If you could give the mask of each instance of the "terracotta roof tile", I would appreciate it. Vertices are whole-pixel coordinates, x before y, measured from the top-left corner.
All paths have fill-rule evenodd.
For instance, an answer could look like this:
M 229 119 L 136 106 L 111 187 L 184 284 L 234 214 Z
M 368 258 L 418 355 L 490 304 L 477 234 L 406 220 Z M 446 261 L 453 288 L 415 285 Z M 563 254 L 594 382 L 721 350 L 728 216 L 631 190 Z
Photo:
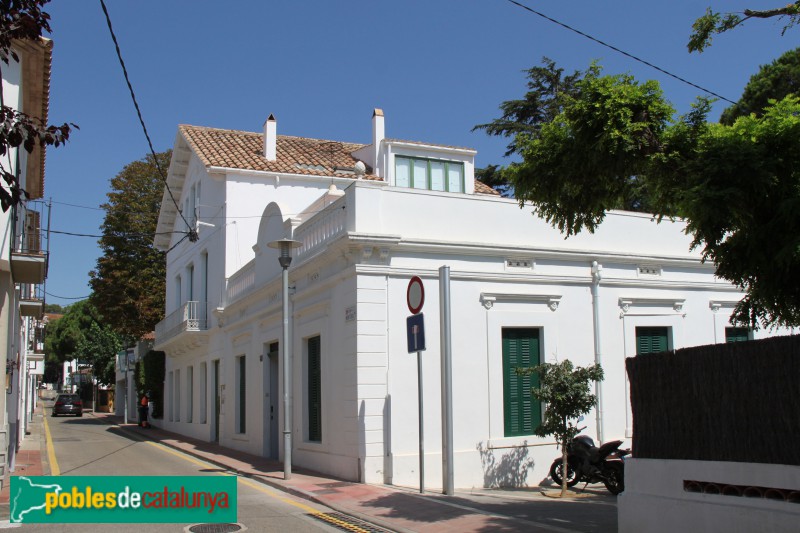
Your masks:
M 264 157 L 263 134 L 259 133 L 184 125 L 180 125 L 179 130 L 205 166 L 272 172 L 356 178 L 352 170 L 357 161 L 351 153 L 367 145 L 281 135 L 277 135 L 276 141 L 277 155 L 276 161 L 269 161 Z M 372 169 L 367 166 L 367 173 L 363 179 L 380 180 L 377 176 L 371 174 Z
M 492 195 L 499 196 L 500 194 L 495 190 L 477 179 L 475 179 L 475 193 L 478 194 Z

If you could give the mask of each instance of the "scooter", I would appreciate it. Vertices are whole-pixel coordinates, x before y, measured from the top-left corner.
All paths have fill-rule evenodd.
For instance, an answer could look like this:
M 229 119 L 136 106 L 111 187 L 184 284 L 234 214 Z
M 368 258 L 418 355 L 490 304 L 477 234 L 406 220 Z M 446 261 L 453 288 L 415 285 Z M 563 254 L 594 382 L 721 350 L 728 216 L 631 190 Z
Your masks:
M 567 486 L 572 487 L 580 482 L 591 483 L 603 483 L 612 494 L 616 495 L 624 491 L 624 463 L 623 458 L 631 453 L 629 450 L 619 448 L 623 441 L 617 440 L 607 442 L 598 448 L 591 437 L 584 435 L 577 435 L 567 446 Z M 552 464 L 550 470 L 550 476 L 556 484 L 561 485 L 563 477 L 563 458 L 559 457 Z

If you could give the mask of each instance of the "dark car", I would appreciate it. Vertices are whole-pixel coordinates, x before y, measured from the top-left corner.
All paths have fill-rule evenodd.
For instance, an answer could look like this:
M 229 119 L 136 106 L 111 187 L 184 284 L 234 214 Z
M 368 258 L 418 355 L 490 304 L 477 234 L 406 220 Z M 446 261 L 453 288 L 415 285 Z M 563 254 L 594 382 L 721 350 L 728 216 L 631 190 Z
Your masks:
M 82 402 L 80 398 L 77 394 L 59 394 L 56 399 L 53 409 L 52 414 L 53 417 L 60 415 L 71 414 L 78 416 L 82 416 Z

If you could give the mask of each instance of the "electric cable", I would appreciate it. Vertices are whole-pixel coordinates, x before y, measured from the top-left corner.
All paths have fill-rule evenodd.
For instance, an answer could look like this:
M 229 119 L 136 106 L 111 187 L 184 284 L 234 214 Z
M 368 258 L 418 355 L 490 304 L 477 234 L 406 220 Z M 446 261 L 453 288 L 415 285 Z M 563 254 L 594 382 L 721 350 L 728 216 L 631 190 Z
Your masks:
M 199 238 L 196 230 L 188 222 L 181 211 L 167 182 L 166 177 L 161 167 L 157 157 L 138 104 L 125 64 L 122 57 L 120 47 L 113 29 L 109 13 L 105 4 L 104 0 L 99 0 L 105 16 L 108 28 L 115 46 L 117 56 L 123 72 L 129 91 L 141 125 L 159 174 L 164 182 L 166 189 L 181 218 L 189 229 L 187 236 L 191 242 L 196 242 Z
M 708 94 L 732 104 L 738 103 L 668 71 L 634 55 L 618 48 L 575 28 L 568 25 L 531 8 L 515 0 L 506 0 L 509 2 L 536 15 L 556 24 L 568 30 L 578 34 L 601 45 L 643 64 L 704 92 Z

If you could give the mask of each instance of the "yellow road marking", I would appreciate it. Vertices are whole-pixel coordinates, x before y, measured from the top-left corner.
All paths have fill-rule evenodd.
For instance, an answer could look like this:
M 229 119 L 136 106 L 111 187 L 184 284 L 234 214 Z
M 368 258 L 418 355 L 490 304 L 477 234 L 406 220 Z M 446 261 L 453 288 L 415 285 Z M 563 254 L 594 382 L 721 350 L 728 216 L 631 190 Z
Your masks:
M 47 455 L 50 468 L 50 474 L 54 476 L 60 476 L 60 470 L 56 458 L 52 439 L 47 420 L 46 412 L 43 408 L 43 416 L 46 444 Z
M 237 475 L 238 482 L 278 500 L 298 508 L 310 514 L 315 515 L 329 522 L 337 524 L 357 533 L 368 533 L 367 530 L 329 516 L 324 512 L 316 509 L 308 505 L 279 495 L 277 490 L 268 486 L 250 480 Z M 158 448 L 166 452 L 181 458 L 198 466 L 207 467 L 210 463 L 197 459 L 183 452 L 177 451 L 157 442 L 149 441 L 144 441 L 149 444 Z M 215 472 L 218 475 L 233 475 L 229 473 Z

